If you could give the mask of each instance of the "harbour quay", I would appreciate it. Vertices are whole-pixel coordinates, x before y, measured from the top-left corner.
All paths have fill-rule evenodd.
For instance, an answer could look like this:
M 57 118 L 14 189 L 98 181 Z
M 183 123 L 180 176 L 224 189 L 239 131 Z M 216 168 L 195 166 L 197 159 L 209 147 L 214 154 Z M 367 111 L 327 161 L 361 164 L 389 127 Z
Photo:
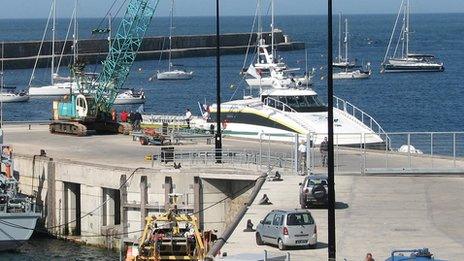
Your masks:
M 20 42 L 4 42 L 4 69 L 20 69 L 33 68 L 37 60 L 37 67 L 50 67 L 52 41 L 44 41 L 40 55 L 38 54 L 41 43 L 40 41 L 24 41 Z M 171 58 L 199 57 L 212 56 L 216 55 L 216 35 L 179 35 L 177 36 L 172 36 L 172 43 Z M 98 64 L 106 58 L 108 53 L 108 39 L 83 39 L 79 41 L 79 59 L 88 64 Z M 137 55 L 136 60 L 155 60 L 168 58 L 169 52 L 165 50 L 169 41 L 169 36 L 152 37 L 148 36 L 144 38 Z M 256 42 L 258 37 L 257 33 L 230 33 L 221 35 L 221 55 L 241 54 L 245 53 L 248 47 L 249 42 Z M 283 31 L 276 29 L 274 33 L 274 40 L 276 47 L 279 51 L 286 51 L 301 50 L 305 49 L 305 42 L 293 41 L 289 35 L 285 35 Z M 62 63 L 68 64 L 73 58 L 72 40 L 64 41 L 56 41 L 55 42 L 55 50 L 60 50 Z M 271 32 L 261 34 L 264 39 L 269 42 L 271 38 Z M 57 63 L 60 57 L 55 57 Z
M 231 234 L 226 237 L 220 253 L 231 258 L 246 254 L 258 257 L 282 257 L 289 255 L 293 261 L 311 258 L 318 260 L 326 259 L 327 252 L 327 208 L 315 207 L 310 210 L 318 228 L 318 246 L 314 249 L 289 248 L 283 252 L 270 245 L 256 246 L 255 233 L 243 232 L 249 219 L 255 226 L 273 209 L 299 208 L 299 184 L 305 179 L 293 168 L 298 162 L 295 142 L 273 141 L 264 137 L 260 140 L 224 137 L 222 164 L 217 164 L 214 155 L 205 153 L 214 151 L 212 144 L 208 144 L 207 139 L 184 140 L 175 145 L 157 146 L 143 146 L 130 136 L 122 135 L 76 137 L 50 134 L 47 125 L 33 125 L 16 124 L 4 126 L 4 142 L 13 145 L 15 154 L 14 174 L 19 177 L 21 190 L 25 193 L 37 194 L 44 208 L 44 227 L 48 227 L 52 235 L 110 248 L 119 248 L 122 240 L 126 242 L 136 241 L 140 234 L 145 216 L 165 211 L 169 193 L 183 194 L 178 208 L 198 216 L 201 228 L 216 230 L 219 237 L 231 229 Z M 376 256 L 388 256 L 393 249 L 425 247 L 417 244 L 418 239 L 425 238 L 435 254 L 446 260 L 459 260 L 464 240 L 464 231 L 458 222 L 448 222 L 464 218 L 464 207 L 460 201 L 452 200 L 463 196 L 462 186 L 464 182 L 464 159 L 461 152 L 462 134 L 446 134 L 446 137 L 455 137 L 456 156 L 439 155 L 439 149 L 452 148 L 452 143 L 441 142 L 445 134 L 434 133 L 434 154 L 424 150 L 424 154 L 398 151 L 345 146 L 335 146 L 337 238 L 337 253 L 348 260 L 359 260 L 363 253 L 371 252 Z M 321 166 L 318 148 L 313 149 L 310 166 L 312 172 L 324 175 L 326 170 Z M 409 137 L 418 148 L 417 133 L 394 134 L 388 134 L 393 144 L 396 136 Z M 174 162 L 165 162 L 161 156 L 165 147 L 173 148 Z M 266 180 L 262 185 L 260 181 L 263 174 L 271 175 L 277 171 L 281 174 L 282 181 Z M 272 204 L 265 205 L 259 204 L 265 193 Z

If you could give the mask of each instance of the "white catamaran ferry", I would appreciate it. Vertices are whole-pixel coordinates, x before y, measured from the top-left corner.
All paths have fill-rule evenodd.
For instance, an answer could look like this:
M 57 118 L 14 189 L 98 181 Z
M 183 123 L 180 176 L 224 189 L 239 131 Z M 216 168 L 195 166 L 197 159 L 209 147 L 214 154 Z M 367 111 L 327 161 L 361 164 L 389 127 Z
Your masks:
M 262 134 L 271 134 L 273 140 L 289 141 L 294 133 L 299 133 L 304 140 L 309 134 L 314 134 L 313 143 L 318 146 L 327 134 L 327 107 L 319 98 L 316 92 L 310 88 L 272 88 L 263 91 L 258 97 L 247 97 L 243 99 L 226 102 L 221 104 L 221 121 L 224 135 L 246 138 L 259 139 Z M 354 145 L 362 142 L 374 146 L 385 144 L 384 139 L 385 133 L 378 123 L 370 116 L 348 102 L 336 97 L 334 101 L 334 128 L 335 134 L 339 134 L 334 143 L 341 145 Z M 209 129 L 211 125 L 215 123 L 217 107 L 214 103 L 205 114 L 209 117 L 197 118 L 192 121 L 193 126 L 200 128 Z

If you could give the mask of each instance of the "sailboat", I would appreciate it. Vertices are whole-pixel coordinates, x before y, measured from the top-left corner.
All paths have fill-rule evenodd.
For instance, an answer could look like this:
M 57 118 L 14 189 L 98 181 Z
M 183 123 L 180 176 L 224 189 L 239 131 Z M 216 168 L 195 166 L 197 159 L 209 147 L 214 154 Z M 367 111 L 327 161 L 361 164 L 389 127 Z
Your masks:
M 2 54 L 1 61 L 0 82 L 0 103 L 25 102 L 29 100 L 29 97 L 27 93 L 23 91 L 18 92 L 16 91 L 16 87 L 5 86 L 4 83 L 4 44 L 2 41 L 2 49 L 1 47 Z
M 178 65 L 173 65 L 172 60 L 172 36 L 174 27 L 173 27 L 174 5 L 174 0 L 171 0 L 170 20 L 170 24 L 169 47 L 169 54 L 168 69 L 165 71 L 157 71 L 156 78 L 159 80 L 188 80 L 192 78 L 193 76 L 193 71 L 188 72 L 182 68 L 184 66 Z
M 55 56 L 56 58 L 55 50 L 56 28 L 56 0 L 52 0 L 52 4 L 47 22 L 35 64 L 29 83 L 28 87 L 28 91 L 30 96 L 62 96 L 70 94 L 73 88 L 77 88 L 77 84 L 73 82 L 67 77 L 61 77 L 58 73 L 59 69 L 59 65 L 55 67 Z M 50 85 L 40 86 L 33 86 L 32 83 L 35 77 L 35 71 L 37 67 L 38 61 L 41 55 L 43 45 L 50 21 L 50 18 L 52 21 L 52 29 L 51 60 L 51 64 Z M 73 45 L 74 55 L 74 60 L 78 59 L 77 58 L 77 4 L 78 0 L 75 0 L 75 5 L 72 22 L 74 23 Z
M 346 27 L 345 30 L 345 34 L 344 38 L 343 43 L 345 50 L 345 57 L 343 57 L 342 48 L 342 14 L 340 11 L 339 16 L 339 23 L 338 44 L 338 54 L 337 58 L 333 63 L 333 67 L 340 68 L 351 68 L 356 67 L 356 60 L 354 61 L 350 61 L 348 57 L 348 31 Z
M 262 29 L 260 25 L 261 21 L 260 14 L 260 0 L 257 4 L 258 28 L 258 36 L 256 62 L 250 65 L 247 70 L 244 70 L 246 83 L 252 88 L 272 88 L 285 86 L 286 87 L 303 87 L 312 85 L 311 73 L 306 71 L 304 75 L 295 75 L 301 68 L 288 68 L 283 59 L 277 55 L 274 35 L 277 30 L 275 27 L 274 2 L 275 1 L 271 0 L 271 41 L 270 45 L 266 43 L 263 37 Z
M 356 69 L 358 67 L 355 62 L 351 62 L 348 57 L 348 44 L 349 40 L 348 33 L 348 19 L 345 19 L 345 35 L 343 40 L 345 49 L 345 57 L 342 57 L 341 52 L 341 29 L 339 35 L 339 55 L 337 61 L 333 63 L 333 66 L 340 69 L 338 72 L 333 72 L 333 80 L 342 79 L 365 79 L 369 78 L 371 74 L 370 63 L 367 64 L 366 68 L 362 68 Z M 342 18 L 340 13 L 340 28 L 341 26 L 341 22 Z
M 127 89 L 122 92 L 118 94 L 115 100 L 114 104 L 117 105 L 121 105 L 140 104 L 144 104 L 146 100 L 146 98 L 143 90 L 136 91 L 132 89 Z
M 444 64 L 437 59 L 434 55 L 426 54 L 415 54 L 410 52 L 409 44 L 410 44 L 410 0 L 402 0 L 389 42 L 385 56 L 381 66 L 381 73 L 398 72 L 440 72 L 444 71 Z M 392 54 L 390 56 L 393 39 L 396 34 L 398 24 L 400 17 L 402 17 L 403 23 L 398 36 L 398 40 Z

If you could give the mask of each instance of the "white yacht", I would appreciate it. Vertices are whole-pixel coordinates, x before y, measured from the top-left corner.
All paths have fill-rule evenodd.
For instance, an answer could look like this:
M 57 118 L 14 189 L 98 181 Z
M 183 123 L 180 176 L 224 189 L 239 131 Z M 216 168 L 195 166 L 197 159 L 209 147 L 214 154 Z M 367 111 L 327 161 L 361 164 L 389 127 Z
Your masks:
M 193 75 L 193 71 L 187 71 L 182 68 L 182 66 L 173 66 L 172 61 L 171 63 L 172 57 L 172 36 L 174 27 L 173 23 L 174 9 L 174 0 L 171 0 L 170 21 L 169 50 L 169 54 L 168 69 L 165 71 L 157 71 L 156 75 L 156 79 L 161 80 L 187 80 L 192 79 Z M 161 55 L 160 58 L 161 60 Z
M 282 85 L 288 85 L 284 82 L 292 81 L 296 86 L 310 86 L 312 82 L 311 76 L 306 67 L 305 75 L 295 75 L 301 68 L 289 68 L 284 62 L 282 58 L 277 55 L 274 36 L 276 31 L 279 30 L 275 28 L 274 13 L 274 1 L 272 0 L 271 3 L 271 42 L 269 46 L 262 37 L 263 34 L 261 28 L 258 28 L 258 35 L 256 61 L 253 65 L 252 63 L 245 72 L 245 80 L 251 88 L 267 88 L 278 87 Z M 258 2 L 258 10 L 260 9 L 259 0 Z M 247 54 L 245 58 L 245 64 L 247 59 Z
M 381 67 L 381 73 L 400 72 L 440 72 L 444 71 L 444 64 L 437 59 L 434 55 L 426 54 L 417 54 L 411 53 L 409 48 L 410 36 L 410 0 L 402 0 L 401 4 L 390 39 Z M 402 16 L 403 23 L 401 29 L 397 34 L 398 21 Z M 398 40 L 393 52 L 391 53 L 393 39 L 398 37 Z
M 127 90 L 123 92 L 117 95 L 117 96 L 114 103 L 116 105 L 120 105 L 139 104 L 144 104 L 146 100 L 144 93 L 142 90 L 136 92 L 132 90 Z
M 1 91 L 0 94 L 0 102 L 5 103 L 6 103 L 27 102 L 29 99 L 29 97 L 27 93 L 25 92 L 21 92 L 5 91 Z
M 333 66 L 337 69 L 333 74 L 333 80 L 352 79 L 366 79 L 370 77 L 371 73 L 370 63 L 368 63 L 366 67 L 362 66 L 357 66 L 355 62 L 351 62 L 348 57 L 348 44 L 349 40 L 348 27 L 348 19 L 345 19 L 345 34 L 343 42 L 344 42 L 345 54 L 344 58 L 341 52 L 341 29 L 339 31 L 339 55 L 337 61 L 333 62 Z M 341 28 L 342 17 L 340 13 L 340 27 Z
M 193 71 L 188 72 L 178 66 L 176 69 L 171 63 L 170 63 L 169 67 L 167 71 L 158 71 L 156 76 L 158 80 L 187 80 L 192 79 L 193 75 Z
M 356 67 L 356 58 L 355 61 L 351 61 L 348 56 L 348 24 L 346 19 L 345 22 L 345 35 L 343 40 L 342 42 L 342 13 L 339 13 L 339 22 L 338 43 L 338 54 L 337 59 L 332 63 L 333 67 L 338 68 L 352 68 Z M 344 55 L 343 57 L 342 48 L 342 43 L 343 41 L 344 48 Z
M 21 91 L 16 91 L 16 87 L 5 86 L 4 83 L 4 45 L 2 42 L 2 47 L 1 49 L 2 53 L 1 58 L 0 83 L 0 103 L 8 103 L 23 102 L 27 102 L 29 99 L 27 92 Z
M 336 80 L 355 79 L 367 79 L 370 77 L 371 73 L 370 67 L 367 68 L 369 69 L 361 69 L 349 70 L 347 69 L 336 72 L 333 73 L 333 79 Z
M 56 67 L 55 65 L 56 51 L 55 45 L 56 33 L 56 0 L 52 0 L 51 11 L 47 21 L 47 25 L 41 42 L 33 71 L 28 86 L 28 91 L 30 96 L 63 96 L 71 93 L 73 88 L 77 88 L 77 84 L 73 83 L 69 77 L 63 77 L 58 74 L 62 58 L 62 54 Z M 35 71 L 37 67 L 38 60 L 40 60 L 45 38 L 50 20 L 52 20 L 52 27 L 51 58 L 50 84 L 42 86 L 37 86 L 33 84 L 35 77 Z M 74 52 L 73 56 L 75 62 L 77 58 L 78 50 L 77 44 L 78 42 L 77 17 L 77 0 L 76 0 L 72 18 L 70 24 L 69 28 L 71 28 L 71 24 L 74 24 L 73 43 L 72 47 Z M 64 49 L 66 45 L 64 45 L 60 53 L 64 53 Z M 66 37 L 65 42 L 68 41 Z M 69 34 L 68 30 L 67 37 Z
M 272 134 L 272 139 L 277 140 L 289 141 L 289 134 L 300 133 L 303 140 L 309 135 L 313 135 L 313 144 L 319 145 L 327 134 L 327 107 L 319 98 L 316 92 L 310 88 L 299 89 L 295 88 L 274 88 L 263 91 L 258 97 L 247 97 L 243 99 L 226 102 L 221 104 L 221 114 L 223 133 L 227 135 L 245 138 L 258 139 L 262 133 Z M 371 116 L 349 103 L 336 97 L 334 101 L 334 131 L 337 136 L 335 143 L 341 145 L 353 145 L 358 144 L 362 141 L 373 146 L 380 146 L 385 145 L 384 137 L 385 133 L 381 127 Z M 214 124 L 217 106 L 214 104 L 209 107 L 208 119 L 200 118 L 195 118 L 192 123 L 195 127 L 209 129 L 209 125 Z

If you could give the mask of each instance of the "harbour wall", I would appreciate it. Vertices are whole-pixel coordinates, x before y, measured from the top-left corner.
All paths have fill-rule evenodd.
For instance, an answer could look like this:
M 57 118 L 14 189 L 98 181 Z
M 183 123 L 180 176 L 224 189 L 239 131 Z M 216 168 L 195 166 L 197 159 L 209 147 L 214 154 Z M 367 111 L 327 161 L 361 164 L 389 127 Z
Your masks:
M 37 59 L 41 41 L 30 41 L 28 42 L 8 42 L 4 43 L 4 63 L 5 69 L 18 69 L 33 68 L 37 60 L 37 67 L 50 67 L 51 64 L 52 42 L 48 41 L 44 42 L 40 54 L 40 59 Z M 196 57 L 212 56 L 216 55 L 216 35 L 193 35 L 189 36 L 172 36 L 172 58 Z M 78 42 L 79 58 L 89 64 L 99 63 L 106 58 L 108 49 L 108 43 L 107 39 L 85 39 Z M 136 59 L 139 60 L 149 60 L 164 59 L 168 59 L 169 37 L 160 36 L 162 37 L 146 37 L 143 41 Z M 257 39 L 257 34 L 253 34 L 250 41 L 250 33 L 232 33 L 220 35 L 221 55 L 237 54 L 245 54 L 249 43 L 256 43 Z M 73 60 L 73 45 L 72 41 L 55 41 L 55 64 L 58 64 L 62 53 L 62 58 L 61 65 L 66 66 Z M 301 42 L 294 42 L 280 30 L 276 30 L 275 35 L 275 43 L 278 50 L 283 51 L 300 50 L 305 48 L 305 44 Z M 267 44 L 271 42 L 271 38 L 270 33 L 264 33 L 263 36 Z
M 219 235 L 232 223 L 234 218 L 248 198 L 254 186 L 256 177 L 252 175 L 230 175 L 225 167 L 215 171 L 184 168 L 182 170 L 174 169 L 170 166 L 165 168 L 148 168 L 133 169 L 55 159 L 44 156 L 15 155 L 14 168 L 14 176 L 19 180 L 21 193 L 36 195 L 38 204 L 43 207 L 43 219 L 38 228 L 47 230 L 51 234 L 61 238 L 66 238 L 89 244 L 111 248 L 119 248 L 121 243 L 121 234 L 124 241 L 136 241 L 145 226 L 145 216 L 163 212 L 168 208 L 170 192 L 183 194 L 178 203 L 178 210 L 193 214 L 199 219 L 201 229 L 215 229 Z

